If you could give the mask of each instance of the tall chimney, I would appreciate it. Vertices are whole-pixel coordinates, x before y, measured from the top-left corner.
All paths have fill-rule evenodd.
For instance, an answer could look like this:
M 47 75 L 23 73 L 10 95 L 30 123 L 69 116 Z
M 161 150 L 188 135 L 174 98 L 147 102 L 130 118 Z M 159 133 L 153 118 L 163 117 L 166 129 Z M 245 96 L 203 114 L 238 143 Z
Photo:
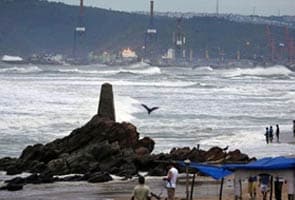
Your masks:
M 80 0 L 80 16 L 83 16 L 83 8 L 84 4 L 83 6 L 83 0 Z
M 150 2 L 150 17 L 153 18 L 154 14 L 154 1 L 152 0 Z

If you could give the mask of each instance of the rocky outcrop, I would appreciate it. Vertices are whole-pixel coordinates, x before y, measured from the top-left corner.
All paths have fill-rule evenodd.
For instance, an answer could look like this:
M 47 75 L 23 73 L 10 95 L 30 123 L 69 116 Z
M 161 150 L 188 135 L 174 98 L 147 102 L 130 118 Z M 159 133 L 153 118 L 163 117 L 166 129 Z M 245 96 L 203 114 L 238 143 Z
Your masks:
M 70 135 L 44 145 L 40 144 L 26 147 L 19 158 L 4 158 L 0 159 L 0 170 L 7 171 L 7 174 L 17 174 L 23 172 L 30 172 L 34 174 L 31 177 L 14 179 L 7 183 L 7 186 L 1 189 L 14 190 L 21 189 L 23 184 L 30 183 L 46 183 L 61 180 L 53 177 L 53 175 L 76 174 L 84 174 L 84 176 L 76 176 L 65 180 L 69 181 L 74 180 L 82 180 L 92 182 L 102 182 L 112 180 L 109 174 L 113 174 L 128 177 L 135 175 L 140 171 L 148 171 L 149 175 L 156 176 L 161 176 L 166 174 L 166 166 L 168 161 L 189 159 L 195 162 L 220 163 L 229 162 L 247 162 L 250 160 L 248 156 L 237 150 L 228 153 L 218 147 L 214 147 L 206 151 L 196 148 L 191 148 L 187 147 L 181 148 L 173 148 L 170 153 L 152 154 L 155 143 L 152 139 L 147 137 L 140 139 L 139 134 L 135 126 L 129 123 L 117 123 L 110 119 L 95 115 L 89 122 L 82 127 L 74 130 Z
M 130 123 L 116 123 L 112 87 L 109 83 L 102 84 L 98 113 L 87 123 L 83 127 L 73 130 L 70 135 L 46 144 L 36 144 L 25 148 L 19 158 L 4 158 L 0 159 L 0 170 L 5 171 L 10 175 L 14 175 L 23 172 L 29 172 L 34 174 L 26 178 L 16 178 L 8 181 L 6 186 L 1 188 L 13 191 L 22 189 L 23 185 L 27 183 L 39 184 L 40 183 L 49 183 L 62 180 L 73 181 L 103 182 L 112 180 L 110 173 L 121 176 L 130 177 L 138 173 L 138 171 L 148 171 L 149 175 L 160 176 L 166 174 L 166 166 L 169 161 L 176 161 L 188 159 L 195 162 L 199 162 L 222 163 L 230 161 L 239 162 L 247 162 L 250 160 L 248 156 L 237 150 L 227 153 L 222 149 L 218 147 L 214 147 L 207 151 L 201 150 L 198 148 L 192 148 L 187 147 L 181 148 L 173 148 L 170 153 L 151 154 L 154 148 L 155 142 L 149 137 L 140 138 L 135 126 Z M 66 174 L 85 174 L 82 176 L 74 176 L 62 179 L 53 178 L 53 175 L 64 175 Z

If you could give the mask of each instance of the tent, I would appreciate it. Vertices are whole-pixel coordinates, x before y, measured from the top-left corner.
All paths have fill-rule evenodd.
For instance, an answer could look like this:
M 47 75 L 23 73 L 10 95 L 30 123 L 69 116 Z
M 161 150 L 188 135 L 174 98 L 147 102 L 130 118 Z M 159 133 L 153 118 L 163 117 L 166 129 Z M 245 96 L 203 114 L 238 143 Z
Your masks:
M 207 175 L 215 179 L 219 179 L 223 180 L 224 177 L 234 173 L 234 187 L 235 199 L 241 199 L 242 193 L 241 194 L 242 189 L 241 180 L 246 179 L 251 176 L 256 176 L 260 174 L 268 174 L 274 177 L 282 177 L 286 180 L 288 184 L 288 188 L 289 200 L 295 200 L 295 158 L 278 157 L 272 158 L 272 157 L 263 158 L 246 164 L 228 164 L 217 166 L 210 165 L 191 162 L 187 166 L 184 161 L 180 161 L 179 164 L 186 167 L 195 169 L 206 175 Z M 222 190 L 222 184 L 221 187 Z
M 234 188 L 236 200 L 237 199 L 241 198 L 241 193 L 242 189 L 240 184 L 241 180 L 245 179 L 251 176 L 256 176 L 260 174 L 268 174 L 274 177 L 283 177 L 287 181 L 288 185 L 288 195 L 289 200 L 295 200 L 295 158 L 277 157 L 271 158 L 273 157 L 266 157 L 268 158 L 263 158 L 256 161 L 251 162 L 247 164 L 235 164 L 223 165 L 222 167 L 227 170 L 234 171 L 235 176 L 234 181 Z

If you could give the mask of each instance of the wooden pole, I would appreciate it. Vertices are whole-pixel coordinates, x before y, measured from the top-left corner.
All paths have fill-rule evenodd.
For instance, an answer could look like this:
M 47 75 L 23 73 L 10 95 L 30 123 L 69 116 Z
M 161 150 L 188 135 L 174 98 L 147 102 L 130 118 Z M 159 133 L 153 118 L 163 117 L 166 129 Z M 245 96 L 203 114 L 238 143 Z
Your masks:
M 193 193 L 195 181 L 195 177 L 196 173 L 195 174 L 194 172 L 193 177 L 191 188 L 190 196 L 190 200 L 193 200 Z
M 269 199 L 272 200 L 273 192 L 273 176 L 271 176 L 270 179 L 270 195 Z
M 222 194 L 223 190 L 224 178 L 221 179 L 220 189 L 219 196 L 219 200 L 222 200 Z
M 188 169 L 188 165 L 186 165 L 186 200 L 189 200 L 189 176 Z
M 186 200 L 189 200 L 189 171 L 190 161 L 191 160 L 187 159 L 184 161 L 186 168 Z

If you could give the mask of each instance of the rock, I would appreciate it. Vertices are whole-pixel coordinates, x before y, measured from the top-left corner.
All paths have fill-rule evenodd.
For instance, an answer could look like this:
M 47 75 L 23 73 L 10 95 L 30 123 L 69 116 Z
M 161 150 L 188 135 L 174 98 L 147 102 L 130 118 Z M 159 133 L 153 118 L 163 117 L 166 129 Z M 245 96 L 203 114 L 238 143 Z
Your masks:
M 48 174 L 39 174 L 41 175 L 35 174 L 33 174 L 31 175 L 26 178 L 25 177 L 26 183 L 34 184 L 49 183 L 53 183 L 55 180 L 52 175 Z
M 122 148 L 131 148 L 129 147 L 135 148 L 136 144 L 137 145 L 139 137 L 139 133 L 137 131 L 136 127 L 130 123 L 122 122 L 121 124 L 117 123 L 113 124 L 113 125 L 107 135 L 107 138 L 110 144 L 111 143 L 118 142 L 119 146 Z
M 14 165 L 14 167 L 19 159 L 15 158 L 5 157 L 1 159 L 0 160 L 0 170 L 3 171 L 7 171 L 7 168 Z
M 58 159 L 52 160 L 48 163 L 47 168 L 48 166 L 48 171 L 49 171 L 54 174 L 56 175 L 60 175 L 70 173 L 71 171 L 69 167 L 69 165 L 66 160 L 67 159 L 59 158 Z
M 148 173 L 150 176 L 165 176 L 166 174 L 165 166 L 164 165 L 160 165 L 154 168 L 149 170 Z
M 148 149 L 149 153 L 151 153 L 154 149 L 154 147 L 155 143 L 153 139 L 152 141 L 152 139 L 148 137 L 144 137 L 144 138 L 139 140 L 137 143 L 136 148 L 144 147 L 144 148 Z
M 181 148 L 173 148 L 170 152 L 171 158 L 172 156 L 172 160 L 183 160 L 187 159 L 189 154 L 190 154 L 191 151 L 189 147 L 185 147 Z
M 248 155 L 241 153 L 239 149 L 238 151 L 236 148 L 236 150 L 229 152 L 227 156 L 226 155 L 226 160 L 234 163 L 235 162 L 249 162 L 250 159 L 249 159 Z
M 15 178 L 8 180 L 5 181 L 5 183 L 18 184 L 22 184 L 26 183 L 26 179 L 21 177 L 15 177 Z
M 23 168 L 18 166 L 19 165 L 12 165 L 8 167 L 7 166 L 6 173 L 8 175 L 14 175 L 21 174 L 23 172 Z
M 205 154 L 205 157 L 207 161 L 211 161 L 222 160 L 226 158 L 226 156 L 225 152 L 222 151 L 224 150 L 219 147 L 214 147 L 210 148 Z
M 89 178 L 87 180 L 88 182 L 93 183 L 105 182 L 113 180 L 111 176 L 107 173 L 103 172 L 96 172 L 96 173 L 89 175 L 88 174 Z
M 140 159 L 146 155 L 150 155 L 148 154 L 150 153 L 148 149 L 144 147 L 140 147 L 135 150 L 136 156 L 139 160 Z
M 42 144 L 34 144 L 36 145 L 32 146 L 31 145 L 25 148 L 22 153 L 20 157 L 20 159 L 24 160 L 24 161 L 41 160 L 41 159 L 43 156 L 43 151 L 44 145 Z
M 11 183 L 7 184 L 8 185 L 4 188 L 7 190 L 10 191 L 16 191 L 24 189 L 23 188 L 23 184 L 20 184 Z

